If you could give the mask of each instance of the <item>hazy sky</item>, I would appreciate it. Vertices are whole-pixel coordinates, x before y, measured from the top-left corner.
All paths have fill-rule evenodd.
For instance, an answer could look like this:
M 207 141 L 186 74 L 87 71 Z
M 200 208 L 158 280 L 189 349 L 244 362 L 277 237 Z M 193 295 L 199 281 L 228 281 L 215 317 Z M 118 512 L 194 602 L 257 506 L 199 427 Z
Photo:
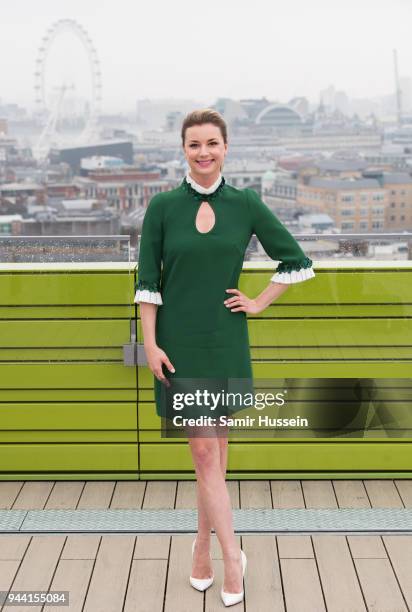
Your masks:
M 401 76 L 412 76 L 412 0 L 208 0 L 204 1 L 180 0 L 5 0 L 2 4 L 0 30 L 0 97 L 2 101 L 33 105 L 35 60 L 46 29 L 59 19 L 74 18 L 87 29 L 100 58 L 103 80 L 103 110 L 107 112 L 118 110 L 134 110 L 137 98 L 190 98 L 212 104 L 217 97 L 265 97 L 283 102 L 296 95 L 305 95 L 312 101 L 317 101 L 320 90 L 332 84 L 352 97 L 371 97 L 392 92 L 394 87 L 393 64 L 393 47 L 397 48 Z M 74 85 L 77 95 L 87 95 L 89 84 L 86 56 L 77 38 L 68 31 L 55 40 L 47 60 L 46 79 L 48 90 L 63 83 Z

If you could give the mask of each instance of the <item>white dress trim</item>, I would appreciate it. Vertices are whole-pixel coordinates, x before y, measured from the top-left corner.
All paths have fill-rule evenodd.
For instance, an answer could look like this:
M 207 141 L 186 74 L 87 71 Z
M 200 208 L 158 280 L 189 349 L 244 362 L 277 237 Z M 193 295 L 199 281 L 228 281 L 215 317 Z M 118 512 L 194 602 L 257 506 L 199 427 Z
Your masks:
M 190 175 L 191 174 L 187 173 L 185 178 L 188 183 L 197 191 L 202 194 L 209 194 L 214 192 L 220 184 L 222 180 L 222 175 L 220 172 L 219 176 L 213 185 L 208 188 L 206 188 L 197 183 Z
M 134 299 L 134 303 L 146 302 L 161 305 L 163 304 L 161 293 L 159 292 L 150 291 L 146 289 L 142 290 L 137 290 Z
M 274 274 L 271 278 L 271 282 L 275 282 L 287 284 L 290 284 L 303 281 L 315 277 L 313 266 L 308 268 L 303 268 L 298 271 L 294 270 L 290 272 L 278 272 Z

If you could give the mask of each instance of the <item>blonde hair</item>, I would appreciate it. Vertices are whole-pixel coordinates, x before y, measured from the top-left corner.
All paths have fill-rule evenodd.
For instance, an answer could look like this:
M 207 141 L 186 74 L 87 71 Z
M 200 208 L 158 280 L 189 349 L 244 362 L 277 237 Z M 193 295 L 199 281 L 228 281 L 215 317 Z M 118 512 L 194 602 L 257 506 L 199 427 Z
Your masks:
M 184 147 L 185 141 L 186 128 L 196 125 L 201 125 L 207 123 L 211 123 L 220 128 L 224 143 L 227 143 L 227 126 L 223 118 L 218 111 L 210 108 L 206 108 L 193 111 L 186 116 L 183 122 L 181 131 L 182 143 Z

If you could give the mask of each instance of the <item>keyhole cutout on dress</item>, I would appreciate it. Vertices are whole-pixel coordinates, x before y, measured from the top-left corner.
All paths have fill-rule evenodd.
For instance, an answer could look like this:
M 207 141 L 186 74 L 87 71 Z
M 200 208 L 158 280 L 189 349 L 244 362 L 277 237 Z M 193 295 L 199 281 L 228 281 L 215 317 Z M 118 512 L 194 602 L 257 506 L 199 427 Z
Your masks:
M 209 203 L 205 201 L 203 201 L 200 206 L 197 213 L 195 222 L 197 230 L 201 233 L 207 233 L 212 230 L 215 224 L 215 214 L 213 209 Z

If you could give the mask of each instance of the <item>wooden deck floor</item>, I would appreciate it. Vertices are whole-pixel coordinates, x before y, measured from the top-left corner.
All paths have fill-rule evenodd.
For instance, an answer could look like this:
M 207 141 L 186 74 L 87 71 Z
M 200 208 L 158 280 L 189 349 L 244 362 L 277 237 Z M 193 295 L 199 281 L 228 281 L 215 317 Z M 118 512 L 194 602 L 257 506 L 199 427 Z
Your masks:
M 223 562 L 218 541 L 212 535 L 212 556 L 214 560 L 215 583 L 203 594 L 193 589 L 188 582 L 191 567 L 190 552 L 193 535 L 34 535 L 0 535 L 0 590 L 65 590 L 70 592 L 70 607 L 5 607 L 1 610 L 25 611 L 144 612 L 210 612 L 225 609 L 219 595 L 222 579 Z M 262 535 L 239 535 L 239 541 L 249 560 L 245 580 L 245 601 L 230 609 L 251 612 L 287 611 L 292 612 L 355 612 L 359 611 L 396 612 L 412 610 L 412 536 L 396 535 L 373 536 L 315 535 Z M 0 482 L 0 509 L 105 508 L 195 508 L 196 486 L 194 481 L 114 482 L 110 481 L 66 482 L 41 481 L 37 482 Z M 412 508 L 412 480 L 227 481 L 233 508 Z

